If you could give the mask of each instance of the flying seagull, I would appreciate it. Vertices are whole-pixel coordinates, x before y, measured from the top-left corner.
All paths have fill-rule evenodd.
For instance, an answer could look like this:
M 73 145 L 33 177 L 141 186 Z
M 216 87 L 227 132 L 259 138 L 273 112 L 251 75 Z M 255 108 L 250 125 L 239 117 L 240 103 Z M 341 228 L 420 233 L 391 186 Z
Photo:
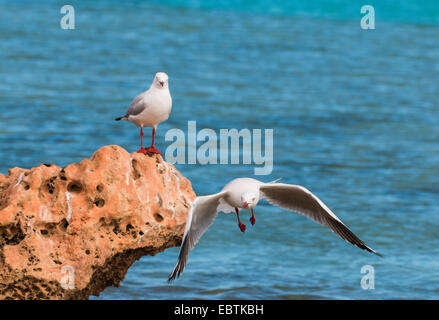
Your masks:
M 171 112 L 172 104 L 172 100 L 168 85 L 168 77 L 166 73 L 162 72 L 157 72 L 149 89 L 135 97 L 125 115 L 115 119 L 116 121 L 123 120 L 127 120 L 133 123 L 140 128 L 141 148 L 136 152 L 147 154 L 162 154 L 159 150 L 155 148 L 154 143 L 156 129 L 158 124 L 167 120 Z M 143 146 L 143 127 L 152 127 L 152 144 L 147 150 Z
M 189 211 L 177 264 L 168 279 L 169 282 L 180 276 L 184 269 L 188 260 L 189 252 L 196 244 L 204 233 L 213 222 L 217 216 L 218 212 L 230 213 L 234 211 L 236 212 L 239 227 L 242 232 L 246 231 L 246 227 L 241 221 L 239 215 L 239 209 L 250 209 L 252 215 L 249 222 L 254 225 L 256 221 L 253 210 L 261 198 L 265 198 L 270 203 L 285 209 L 297 212 L 323 225 L 325 225 L 343 239 L 360 248 L 381 256 L 378 252 L 367 246 L 353 233 L 348 228 L 324 203 L 307 189 L 301 186 L 274 182 L 266 183 L 250 178 L 238 178 L 228 183 L 219 193 L 205 196 L 196 197 Z

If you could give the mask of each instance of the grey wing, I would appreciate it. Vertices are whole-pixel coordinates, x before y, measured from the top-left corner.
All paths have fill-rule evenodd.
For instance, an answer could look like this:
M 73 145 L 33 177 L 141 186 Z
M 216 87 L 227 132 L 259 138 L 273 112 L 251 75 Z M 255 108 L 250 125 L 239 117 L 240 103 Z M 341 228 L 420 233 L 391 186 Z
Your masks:
M 169 282 L 180 276 L 184 269 L 188 259 L 189 251 L 194 247 L 205 232 L 214 221 L 218 213 L 219 200 L 228 193 L 226 192 L 221 192 L 213 195 L 197 197 L 192 204 L 188 214 L 183 238 L 177 263 L 172 272 L 169 276 L 168 281 Z
M 147 106 L 145 99 L 148 95 L 148 91 L 146 91 L 142 93 L 135 97 L 131 104 L 126 113 L 126 117 L 133 116 L 135 116 L 139 114 L 143 111 L 144 111 Z
M 263 195 L 271 204 L 276 205 L 282 208 L 294 211 L 304 215 L 323 225 L 325 225 L 343 239 L 360 248 L 381 256 L 381 255 L 366 245 L 352 232 L 348 228 L 324 203 L 307 189 L 301 186 L 277 183 L 273 184 L 265 184 L 260 187 L 260 190 Z

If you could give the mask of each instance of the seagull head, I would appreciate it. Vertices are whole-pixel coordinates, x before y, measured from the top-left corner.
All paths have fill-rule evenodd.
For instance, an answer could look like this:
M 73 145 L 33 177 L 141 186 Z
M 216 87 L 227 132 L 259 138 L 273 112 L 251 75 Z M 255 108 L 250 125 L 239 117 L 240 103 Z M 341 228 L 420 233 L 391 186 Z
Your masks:
M 256 193 L 247 191 L 248 192 L 244 192 L 241 196 L 242 207 L 245 209 L 253 209 L 257 204 L 259 200 L 259 196 Z
M 159 73 L 156 73 L 153 83 L 153 84 L 155 87 L 160 89 L 168 87 L 168 76 L 166 73 L 162 72 L 157 72 Z

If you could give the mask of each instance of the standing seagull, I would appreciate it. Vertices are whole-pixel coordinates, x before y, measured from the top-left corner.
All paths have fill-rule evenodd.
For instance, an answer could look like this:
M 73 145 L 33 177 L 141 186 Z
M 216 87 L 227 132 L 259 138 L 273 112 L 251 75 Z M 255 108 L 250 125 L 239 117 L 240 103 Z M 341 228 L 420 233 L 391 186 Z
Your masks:
M 172 100 L 168 85 L 168 77 L 166 73 L 162 72 L 157 72 L 149 89 L 135 97 L 124 116 L 115 119 L 116 121 L 123 120 L 127 120 L 140 127 L 141 147 L 137 152 L 147 154 L 162 154 L 159 150 L 155 148 L 154 141 L 156 129 L 158 124 L 167 120 L 171 112 L 172 104 Z M 143 144 L 143 127 L 152 127 L 152 144 L 148 149 L 144 149 Z
M 264 183 L 251 178 L 238 178 L 228 183 L 219 193 L 211 195 L 197 197 L 192 204 L 188 214 L 181 247 L 177 263 L 173 271 L 169 276 L 168 281 L 172 281 L 182 273 L 188 259 L 189 252 L 195 245 L 207 229 L 214 221 L 218 212 L 229 213 L 235 211 L 237 215 L 238 225 L 243 233 L 247 227 L 240 221 L 239 214 L 239 209 L 250 209 L 252 215 L 250 219 L 251 224 L 254 225 L 256 221 L 253 210 L 261 198 L 265 198 L 270 203 L 279 207 L 300 213 L 327 227 L 337 234 L 343 239 L 360 248 L 381 256 L 379 253 L 367 246 L 354 234 L 347 227 L 325 204 L 308 190 L 302 186 L 271 182 L 272 183 Z

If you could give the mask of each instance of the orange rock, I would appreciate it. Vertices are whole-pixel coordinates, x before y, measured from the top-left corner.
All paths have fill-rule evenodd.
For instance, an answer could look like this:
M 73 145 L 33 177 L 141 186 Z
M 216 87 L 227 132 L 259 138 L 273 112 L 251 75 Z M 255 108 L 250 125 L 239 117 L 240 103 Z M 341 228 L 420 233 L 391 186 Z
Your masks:
M 144 255 L 154 255 L 169 247 L 180 245 L 188 209 L 195 196 L 190 183 L 172 165 L 165 162 L 159 155 L 147 156 L 137 153 L 130 154 L 120 146 L 104 146 L 95 152 L 91 158 L 71 164 L 64 168 L 46 164 L 30 169 L 12 168 L 7 176 L 0 175 L 0 299 L 86 299 L 91 295 L 98 295 L 106 287 L 112 285 L 118 286 L 132 263 Z

